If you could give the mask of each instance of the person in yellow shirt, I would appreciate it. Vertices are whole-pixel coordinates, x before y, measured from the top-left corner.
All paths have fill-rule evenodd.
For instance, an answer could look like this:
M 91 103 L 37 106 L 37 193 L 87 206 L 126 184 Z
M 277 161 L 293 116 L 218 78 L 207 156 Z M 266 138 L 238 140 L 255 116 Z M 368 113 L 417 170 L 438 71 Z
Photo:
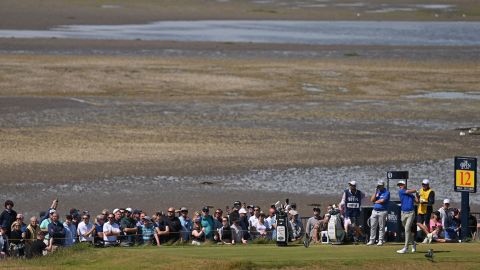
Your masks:
M 435 195 L 434 191 L 430 188 L 428 179 L 423 179 L 422 184 L 422 189 L 420 189 L 419 194 L 417 194 L 419 202 L 417 212 L 417 224 L 420 224 L 430 228 L 429 222 L 433 211 L 433 205 L 435 201 Z

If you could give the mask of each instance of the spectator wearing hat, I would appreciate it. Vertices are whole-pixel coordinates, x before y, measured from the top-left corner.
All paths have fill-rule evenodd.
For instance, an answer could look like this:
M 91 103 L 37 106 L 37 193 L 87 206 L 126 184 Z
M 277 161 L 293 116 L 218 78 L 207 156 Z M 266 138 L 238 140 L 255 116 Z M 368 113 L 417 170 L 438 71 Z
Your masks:
M 238 221 L 240 218 L 240 216 L 239 211 L 241 207 L 241 203 L 240 201 L 236 201 L 233 203 L 233 207 L 231 212 L 227 214 L 229 215 L 228 216 L 230 224 L 233 224 L 233 220 L 237 219 Z
M 214 221 L 213 217 L 209 214 L 209 208 L 205 206 L 202 209 L 201 223 L 202 227 L 205 231 L 205 236 L 206 240 L 214 241 Z
M 41 231 L 39 231 L 36 238 L 37 239 L 32 242 L 28 255 L 27 253 L 27 258 L 37 257 L 41 257 L 42 256 L 47 252 L 51 252 L 53 251 L 53 247 L 51 243 L 48 244 L 50 245 L 45 244 L 45 232 Z
M 105 246 L 115 246 L 119 243 L 117 243 L 118 238 L 121 234 L 120 226 L 119 225 L 116 221 L 116 217 L 117 216 L 112 213 L 111 213 L 107 216 L 108 220 L 108 221 L 104 223 L 103 227 L 103 231 Z M 120 216 L 120 214 L 119 210 L 117 208 L 118 211 L 114 212 Z
M 347 237 L 350 237 L 350 235 L 353 235 L 353 241 L 358 244 L 358 240 L 361 235 L 361 231 L 359 227 L 360 216 L 361 212 L 361 203 L 365 196 L 364 193 L 357 189 L 357 182 L 353 180 L 348 183 L 350 188 L 344 190 L 341 201 L 339 204 L 340 209 L 343 214 L 344 218 L 344 226 Z M 352 228 L 352 230 L 348 229 Z
M 52 243 L 54 250 L 58 247 L 60 246 L 64 246 L 65 243 L 66 233 L 65 229 L 62 223 L 60 222 L 58 213 L 56 212 L 51 215 L 51 222 L 48 226 L 48 233 L 50 237 L 50 239 L 49 239 Z
M 81 221 L 78 225 L 77 229 L 77 233 L 80 242 L 93 242 L 95 233 L 95 227 L 90 221 L 90 215 L 88 214 L 83 214 L 81 217 Z
M 47 234 L 44 235 L 44 240 L 47 241 L 47 246 L 49 243 L 50 237 L 51 237 L 48 232 L 48 227 L 49 225 L 52 221 L 52 215 L 56 213 L 56 210 L 54 209 L 50 209 L 48 213 L 48 218 L 43 220 L 40 225 L 40 229 Z
M 414 207 L 414 203 L 418 201 L 415 195 L 417 190 L 413 189 L 407 189 L 405 180 L 400 180 L 397 184 L 399 191 L 399 196 L 401 203 L 401 220 L 405 230 L 405 243 L 403 248 L 397 251 L 397 253 L 403 254 L 407 253 L 409 244 L 412 243 L 412 253 L 416 252 L 416 245 L 414 237 L 416 228 Z
M 375 242 L 377 231 L 378 230 L 379 234 L 378 241 L 377 245 L 380 246 L 384 244 L 385 228 L 386 224 L 387 212 L 387 206 L 390 200 L 390 193 L 385 187 L 383 180 L 378 180 L 377 185 L 375 193 L 371 196 L 370 201 L 374 204 L 372 212 L 370 219 L 371 228 L 370 233 L 370 240 L 366 245 L 373 245 Z
M 5 208 L 3 212 L 0 215 L 0 226 L 5 226 L 6 230 L 6 236 L 10 236 L 11 227 L 13 223 L 16 220 L 17 214 L 15 210 L 13 210 L 14 205 L 13 201 L 9 200 L 6 200 L 4 204 Z
M 443 200 L 443 204 L 441 208 L 438 210 L 439 212 L 443 228 L 444 228 L 445 235 L 445 239 L 448 241 L 454 241 L 458 240 L 458 236 L 456 231 L 457 225 L 455 221 L 454 220 L 454 212 L 452 208 L 450 208 L 450 199 L 447 198 Z
M 40 224 L 42 224 L 44 220 L 49 219 L 51 217 L 51 213 L 55 212 L 56 210 L 58 206 L 59 201 L 57 200 L 59 199 L 54 199 L 51 205 L 46 212 L 41 212 L 45 214 L 40 214 Z M 45 235 L 45 240 L 48 240 L 48 235 Z M 55 210 L 55 211 L 51 211 L 54 210 Z
M 120 238 L 122 247 L 123 246 L 133 246 L 135 242 L 136 235 L 138 231 L 138 229 L 136 225 L 136 221 L 132 216 L 132 209 L 130 208 L 126 208 L 124 212 L 125 214 L 121 219 L 120 224 L 120 228 L 123 234 L 121 238 Z
M 142 220 L 143 224 L 141 226 L 142 241 L 144 245 L 151 245 L 156 244 L 154 245 L 160 246 L 160 241 L 158 236 L 155 232 L 155 227 L 154 227 L 150 217 L 148 216 L 144 216 Z
M 433 211 L 433 207 L 435 200 L 435 195 L 434 191 L 430 188 L 430 181 L 427 179 L 423 179 L 422 182 L 422 187 L 419 192 L 419 203 L 417 213 L 417 224 L 422 224 L 426 226 L 427 227 L 429 227 L 429 222 Z
M 182 229 L 181 230 L 181 237 L 183 242 L 189 242 L 192 230 L 193 225 L 192 221 L 188 216 L 188 209 L 185 207 L 181 207 L 180 211 L 180 215 L 179 218 Z
M 313 210 L 313 216 L 308 219 L 306 225 L 306 233 L 313 241 L 313 243 L 318 243 L 320 242 L 319 235 L 319 222 L 320 222 L 322 218 L 320 214 L 321 214 L 321 211 L 319 207 L 314 207 Z
M 240 217 L 239 221 L 239 225 L 243 233 L 243 239 L 247 240 L 251 240 L 251 237 L 249 231 L 249 225 L 247 217 L 247 212 L 245 208 L 241 208 L 239 211 L 239 217 Z
M 292 209 L 288 212 L 289 218 L 289 224 L 291 231 L 291 235 L 289 232 L 290 237 L 291 237 L 290 241 L 296 241 L 302 238 L 304 234 L 304 226 L 298 218 L 298 213 L 297 211 Z

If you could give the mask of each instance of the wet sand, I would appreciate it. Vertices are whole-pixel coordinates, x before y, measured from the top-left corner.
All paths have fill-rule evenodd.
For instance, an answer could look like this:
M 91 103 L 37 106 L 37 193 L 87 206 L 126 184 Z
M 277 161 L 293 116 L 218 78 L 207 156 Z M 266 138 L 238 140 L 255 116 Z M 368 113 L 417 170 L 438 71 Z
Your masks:
M 451 192 L 449 160 L 458 155 L 478 155 L 480 136 L 459 136 L 459 128 L 479 125 L 479 99 L 431 98 L 429 93 L 477 93 L 479 72 L 477 47 L 390 47 L 368 46 L 321 46 L 232 43 L 62 40 L 58 39 L 0 39 L 0 170 L 1 200 L 12 198 L 21 212 L 34 213 L 47 207 L 55 196 L 61 199 L 61 212 L 72 207 L 97 211 L 104 208 L 125 207 L 142 208 L 149 211 L 164 210 L 168 206 L 198 208 L 206 204 L 223 207 L 239 200 L 266 206 L 287 197 L 298 203 L 302 214 L 310 213 L 308 204 L 337 202 L 348 178 L 360 180 L 365 191 L 390 168 L 414 168 L 412 186 L 425 177 L 431 177 L 442 196 L 448 196 L 458 203 L 459 195 Z M 62 24 L 113 24 L 136 23 L 167 19 L 332 19 L 332 8 L 325 11 L 280 7 L 277 0 L 273 6 L 231 1 L 214 14 L 210 5 L 224 5 L 213 1 L 191 1 L 189 8 L 170 7 L 171 1 L 160 7 L 148 1 L 129 2 L 115 1 L 120 7 L 105 7 L 106 3 L 98 1 L 80 1 L 68 5 L 63 1 L 7 1 L 0 2 L 0 29 L 45 29 Z M 384 18 L 428 19 L 435 11 L 408 16 L 397 14 L 360 16 L 367 19 Z M 351 19 L 354 8 L 342 8 L 333 19 Z M 458 10 L 439 20 L 454 20 L 470 2 L 461 1 Z M 476 15 L 466 17 L 475 21 Z

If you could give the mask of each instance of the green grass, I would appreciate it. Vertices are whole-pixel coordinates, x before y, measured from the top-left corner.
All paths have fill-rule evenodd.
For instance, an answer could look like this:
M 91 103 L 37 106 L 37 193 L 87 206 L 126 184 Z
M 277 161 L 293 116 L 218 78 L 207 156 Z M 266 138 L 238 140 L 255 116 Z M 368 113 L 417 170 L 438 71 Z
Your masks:
M 285 247 L 277 247 L 273 245 L 223 246 L 214 245 L 197 247 L 193 246 L 177 246 L 114 248 L 98 249 L 82 246 L 59 251 L 55 254 L 41 258 L 27 261 L 9 260 L 1 262 L 2 269 L 127 269 L 151 268 L 158 269 L 276 269 L 280 268 L 331 269 L 349 269 L 354 266 L 359 269 L 368 269 L 380 265 L 384 268 L 391 269 L 453 269 L 478 269 L 480 264 L 480 242 L 461 244 L 439 244 L 419 246 L 417 253 L 401 255 L 394 252 L 402 246 L 395 244 L 379 247 L 372 247 L 348 245 L 341 246 L 317 245 L 306 248 L 300 245 Z M 435 253 L 433 262 L 426 259 L 424 255 L 429 248 L 433 248 Z

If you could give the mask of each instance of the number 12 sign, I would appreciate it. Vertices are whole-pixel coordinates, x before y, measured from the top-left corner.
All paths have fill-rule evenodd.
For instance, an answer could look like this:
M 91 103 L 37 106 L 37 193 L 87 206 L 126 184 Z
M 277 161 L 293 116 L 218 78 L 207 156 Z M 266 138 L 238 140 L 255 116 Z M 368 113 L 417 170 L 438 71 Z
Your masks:
M 470 157 L 455 157 L 455 181 L 454 190 L 457 192 L 463 192 L 476 193 L 477 185 L 477 159 Z

